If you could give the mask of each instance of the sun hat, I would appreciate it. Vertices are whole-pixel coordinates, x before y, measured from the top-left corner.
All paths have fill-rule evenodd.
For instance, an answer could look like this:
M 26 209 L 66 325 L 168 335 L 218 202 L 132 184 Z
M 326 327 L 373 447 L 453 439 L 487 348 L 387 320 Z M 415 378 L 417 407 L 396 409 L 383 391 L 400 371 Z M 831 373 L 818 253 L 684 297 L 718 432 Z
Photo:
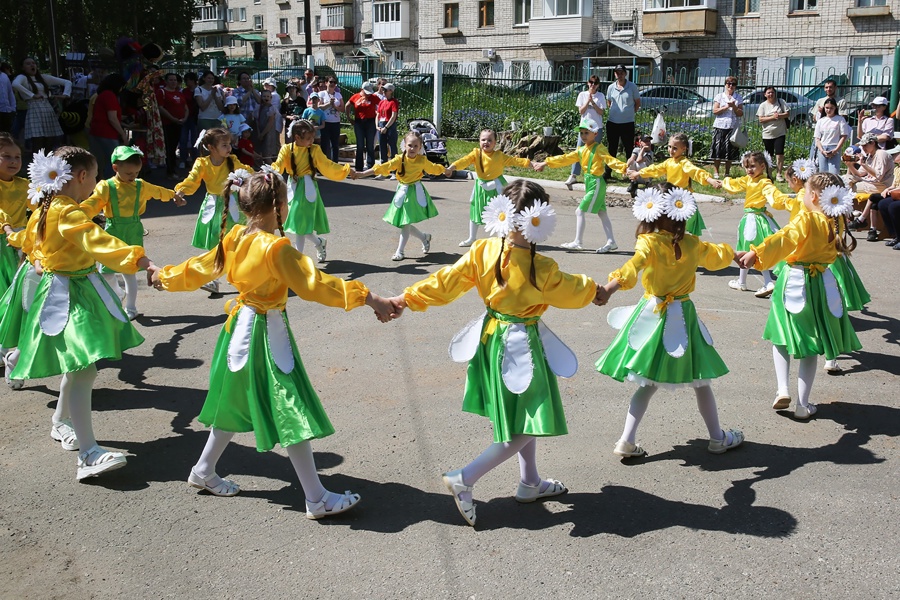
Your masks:
M 238 101 L 237 97 L 233 96 L 229 96 L 225 98 L 224 105 L 226 106 L 233 105 L 237 105 Z
M 143 152 L 137 146 L 117 146 L 114 150 L 111 156 L 111 162 L 123 161 L 135 155 L 144 156 Z
M 390 83 L 386 83 L 383 87 L 384 90 L 388 90 L 391 91 L 395 90 L 395 86 L 394 85 Z
M 889 102 L 887 98 L 882 96 L 877 96 L 872 100 L 871 104 L 874 105 L 881 105 L 888 106 Z
M 596 121 L 589 117 L 583 117 L 576 129 L 575 127 L 576 131 L 583 129 L 590 131 L 595 133 L 599 131 L 600 125 Z
M 361 91 L 367 95 L 370 95 L 374 93 L 374 85 L 370 82 L 366 81 L 368 82 L 363 83 L 361 87 Z
M 876 134 L 868 132 L 861 137 L 859 141 L 859 145 L 861 146 L 872 143 L 878 143 L 878 138 Z
M 274 78 L 270 77 L 263 81 L 263 85 L 269 85 L 275 87 L 277 86 L 277 82 Z

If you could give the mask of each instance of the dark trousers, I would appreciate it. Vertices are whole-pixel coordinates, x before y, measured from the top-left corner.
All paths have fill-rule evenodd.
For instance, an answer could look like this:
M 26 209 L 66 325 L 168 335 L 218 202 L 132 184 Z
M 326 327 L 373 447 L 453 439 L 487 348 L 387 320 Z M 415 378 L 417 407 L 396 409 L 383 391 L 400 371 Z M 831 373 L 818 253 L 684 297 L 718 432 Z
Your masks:
M 877 201 L 877 208 L 881 215 L 883 222 L 888 234 L 893 238 L 900 236 L 900 200 L 896 200 L 891 198 L 883 198 Z M 881 196 L 878 194 L 873 194 L 870 198 L 874 204 L 876 196 Z
M 14 112 L 2 112 L 0 115 L 0 132 L 12 133 L 12 131 L 16 113 Z
M 360 171 L 370 168 L 374 166 L 375 158 L 375 142 L 376 122 L 374 118 L 368 119 L 355 118 L 354 123 L 354 129 L 356 140 L 355 170 Z
M 323 152 L 327 158 L 336 163 L 339 162 L 340 140 L 340 122 L 325 122 L 321 137 L 321 144 Z
M 621 143 L 626 161 L 630 156 L 634 148 L 635 122 L 623 123 L 615 123 L 608 120 L 606 124 L 607 145 L 610 155 L 616 158 Z M 608 165 L 605 169 L 605 177 L 607 177 L 612 173 Z
M 199 154 L 198 149 L 193 145 L 196 143 L 199 132 L 198 125 L 196 118 L 190 118 L 181 126 L 181 135 L 179 144 L 181 161 L 189 168 L 193 159 L 197 158 Z
M 178 123 L 163 123 L 164 140 L 166 155 L 166 168 L 167 174 L 175 174 L 177 165 L 176 151 L 181 140 L 181 135 L 182 125 Z
M 388 128 L 387 131 L 379 136 L 379 146 L 380 160 L 385 163 L 397 154 L 398 131 L 396 122 Z M 379 121 L 379 126 L 384 126 L 388 121 Z

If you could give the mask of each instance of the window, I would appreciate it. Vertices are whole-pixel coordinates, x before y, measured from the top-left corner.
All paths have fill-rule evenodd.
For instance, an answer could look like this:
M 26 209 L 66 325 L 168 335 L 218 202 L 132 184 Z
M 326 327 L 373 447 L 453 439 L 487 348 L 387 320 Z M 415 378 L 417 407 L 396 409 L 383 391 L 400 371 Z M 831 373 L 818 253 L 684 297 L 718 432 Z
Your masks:
M 207 40 L 206 36 L 200 36 L 198 39 L 200 49 L 206 49 L 207 47 Z
M 263 16 L 261 15 L 254 15 L 254 29 L 257 30 L 262 30 L 263 28 L 264 21 L 263 20 Z
M 851 63 L 851 85 L 880 85 L 883 83 L 887 84 L 890 80 L 889 76 L 883 78 L 883 56 L 870 56 L 868 57 L 853 57 Z
M 217 20 L 219 17 L 218 10 L 218 6 L 200 6 L 199 9 L 199 14 L 198 21 L 206 21 Z
M 298 17 L 297 20 L 297 33 L 301 35 L 305 34 L 305 21 L 304 17 Z
M 237 45 L 237 40 L 236 36 L 230 36 L 229 41 L 229 46 L 234 49 Z
M 280 18 L 279 21 L 279 33 L 282 34 L 287 34 L 289 33 L 288 28 L 288 19 L 286 18 Z
M 459 74 L 459 63 L 455 62 L 444 62 L 444 74 L 448 74 L 455 75 Z
M 613 27 L 613 34 L 634 34 L 634 23 L 631 19 L 627 21 L 620 21 L 614 22 Z
M 261 0 L 253 0 L 253 4 L 255 5 L 259 5 L 261 4 Z
M 491 69 L 492 65 L 490 63 L 482 62 L 477 63 L 476 76 L 481 79 L 486 79 L 490 78 L 491 74 Z
M 394 51 L 393 56 L 394 60 L 397 62 L 402 63 L 404 59 L 404 53 L 401 49 L 401 51 Z
M 579 15 L 579 0 L 555 0 L 555 7 L 554 16 L 568 16 Z
M 530 62 L 524 61 L 519 62 L 513 61 L 511 67 L 512 65 L 512 75 L 513 79 L 530 79 Z
M 685 85 L 696 85 L 698 81 L 699 71 L 699 59 L 663 59 L 661 62 L 661 69 L 665 77 L 665 82 L 670 84 Z
M 751 87 L 755 86 L 756 66 L 757 58 L 733 58 L 731 61 L 731 72 L 738 80 L 738 85 Z
M 886 0 L 857 0 L 857 7 L 863 8 L 865 7 L 882 6 L 886 6 Z
M 227 9 L 227 21 L 230 22 L 234 22 L 234 13 L 233 9 Z
M 316 34 L 319 34 L 321 30 L 321 16 L 316 16 L 314 21 L 315 31 Z
M 243 39 L 241 39 L 240 42 L 240 47 L 246 47 L 247 43 L 247 41 Z
M 452 4 L 444 4 L 443 8 L 444 16 L 444 22 L 443 24 L 445 29 L 454 28 L 459 28 L 459 5 L 457 2 Z
M 736 16 L 759 13 L 759 0 L 735 0 L 734 7 L 734 13 Z
M 817 4 L 818 0 L 791 0 L 790 8 L 790 12 L 809 12 L 818 10 Z
M 326 23 L 325 27 L 328 29 L 340 29 L 345 27 L 345 6 L 352 9 L 352 5 L 338 5 L 336 6 L 325 6 L 325 11 Z
M 533 0 L 514 0 L 514 25 L 526 25 L 530 20 L 532 9 L 531 5 Z
M 396 22 L 400 22 L 400 2 L 386 2 L 374 4 L 374 23 Z
M 479 2 L 479 27 L 483 28 L 486 27 L 494 27 L 494 0 L 483 0 Z
M 644 0 L 644 10 L 665 10 L 669 9 L 676 10 L 680 10 L 689 7 L 702 7 L 715 8 L 715 0 Z
M 797 58 L 792 58 L 788 60 L 788 86 L 811 86 L 815 85 L 814 77 L 815 73 L 815 57 L 799 57 Z
M 242 23 L 247 21 L 247 17 L 246 8 L 240 8 L 239 11 L 239 19 Z
M 221 35 L 217 35 L 212 37 L 212 42 L 211 46 L 214 47 L 221 47 L 224 45 L 223 42 L 223 36 Z

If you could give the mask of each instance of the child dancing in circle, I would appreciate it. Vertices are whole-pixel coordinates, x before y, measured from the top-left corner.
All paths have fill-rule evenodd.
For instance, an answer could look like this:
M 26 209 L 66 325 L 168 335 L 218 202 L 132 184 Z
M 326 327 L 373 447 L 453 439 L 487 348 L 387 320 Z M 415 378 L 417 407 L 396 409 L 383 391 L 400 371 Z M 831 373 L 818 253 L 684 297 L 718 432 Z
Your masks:
M 789 389 L 790 357 L 799 358 L 798 397 L 794 413 L 797 419 L 807 419 L 816 413 L 818 407 L 809 401 L 816 371 L 816 357 L 823 353 L 827 360 L 833 360 L 840 354 L 860 349 L 861 345 L 853 329 L 834 274 L 828 267 L 845 248 L 837 220 L 852 211 L 853 194 L 841 186 L 835 185 L 827 173 L 817 173 L 807 180 L 804 202 L 805 208 L 787 225 L 741 256 L 739 262 L 743 268 L 768 268 L 785 261 L 779 270 L 763 338 L 772 342 L 777 388 L 773 409 L 787 409 L 792 402 Z
M 117 174 L 112 178 L 98 183 L 90 197 L 81 203 L 81 207 L 90 219 L 102 212 L 106 215 L 106 232 L 128 244 L 143 246 L 143 234 L 144 230 L 140 216 L 145 213 L 148 200 L 156 198 L 164 202 L 174 199 L 177 206 L 183 206 L 187 203 L 172 190 L 155 185 L 138 178 L 142 165 L 143 152 L 135 147 L 119 146 L 112 152 L 111 159 L 113 171 Z M 124 274 L 125 289 L 124 294 L 125 312 L 130 320 L 134 320 L 139 315 L 136 305 L 138 289 L 136 274 Z M 100 271 L 113 289 L 119 290 L 115 271 L 102 265 Z
M 631 289 L 637 282 L 639 272 L 643 271 L 641 282 L 645 290 L 644 296 L 636 306 L 615 308 L 608 314 L 608 323 L 620 331 L 596 364 L 596 370 L 619 381 L 629 380 L 638 383 L 639 387 L 632 397 L 623 432 L 613 451 L 619 457 L 637 457 L 647 453 L 636 441 L 636 431 L 653 395 L 659 387 L 674 388 L 688 386 L 694 388 L 698 408 L 709 432 L 708 452 L 721 454 L 740 445 L 744 439 L 743 432 L 732 429 L 724 432 L 720 426 L 715 398 L 709 380 L 725 375 L 728 369 L 714 348 L 708 330 L 698 317 L 690 295 L 694 288 L 698 266 L 713 270 L 724 269 L 736 256 L 728 244 L 711 244 L 685 232 L 685 223 L 696 210 L 696 204 L 690 192 L 665 183 L 638 192 L 633 211 L 639 222 L 634 257 L 609 275 L 609 282 L 599 290 L 598 299 L 604 303 L 619 289 Z
M 564 155 L 548 157 L 545 162 L 537 162 L 532 165 L 536 171 L 542 171 L 545 166 L 555 168 L 580 163 L 584 174 L 585 184 L 585 195 L 576 211 L 576 226 L 575 239 L 571 242 L 560 244 L 564 249 L 581 250 L 583 236 L 586 224 L 586 214 L 598 214 L 608 241 L 596 251 L 601 254 L 618 250 L 614 235 L 611 222 L 607 214 L 605 201 L 606 183 L 603 177 L 606 166 L 624 174 L 628 166 L 609 154 L 606 148 L 596 140 L 601 126 L 590 117 L 584 117 L 577 128 L 583 144 L 575 150 Z
M 391 299 L 397 308 L 424 311 L 430 306 L 440 306 L 456 300 L 474 286 L 486 305 L 486 313 L 469 323 L 451 342 L 451 357 L 458 362 L 469 362 L 463 410 L 489 418 L 494 428 L 493 442 L 481 455 L 464 468 L 444 473 L 443 479 L 465 521 L 474 526 L 476 519 L 472 487 L 482 476 L 518 453 L 521 477 L 515 499 L 525 503 L 567 492 L 562 482 L 540 478 L 535 461 L 537 437 L 567 434 L 567 429 L 556 376 L 572 377 L 577 368 L 577 357 L 541 322 L 541 316 L 549 307 L 582 308 L 596 299 L 597 286 L 588 276 L 564 274 L 553 260 L 536 253 L 536 244 L 544 242 L 552 233 L 556 219 L 545 190 L 535 183 L 517 179 L 487 205 L 483 217 L 487 233 L 500 237 L 476 240 L 469 251 L 454 264 L 407 288 L 402 296 Z
M 774 186 L 765 188 L 764 193 L 772 207 L 777 210 L 789 210 L 789 221 L 794 219 L 799 212 L 804 209 L 805 184 L 808 179 L 817 172 L 816 162 L 806 159 L 799 159 L 785 167 L 785 179 L 795 196 L 783 193 Z
M 667 146 L 669 158 L 662 162 L 636 170 L 629 170 L 626 174 L 632 181 L 636 181 L 640 178 L 648 178 L 666 176 L 666 182 L 682 189 L 690 190 L 691 182 L 695 181 L 703 185 L 713 185 L 714 180 L 707 171 L 693 164 L 687 157 L 689 142 L 687 135 L 683 133 L 676 133 L 669 137 Z M 685 226 L 685 232 L 699 237 L 706 228 L 705 223 L 698 208 Z
M 439 175 L 444 173 L 444 167 L 428 160 L 425 156 L 421 134 L 416 131 L 410 131 L 404 138 L 404 149 L 398 156 L 359 173 L 358 176 L 362 177 L 374 174 L 384 176 L 396 171 L 398 186 L 391 204 L 383 217 L 384 221 L 401 229 L 398 248 L 391 260 L 400 261 L 405 258 L 405 247 L 411 234 L 421 240 L 423 253 L 429 253 L 433 234 L 421 232 L 414 224 L 437 216 L 438 212 L 430 195 L 421 182 L 423 174 Z
M 101 359 L 120 359 L 124 350 L 138 346 L 143 340 L 129 320 L 111 289 L 97 272 L 96 261 L 127 274 L 146 268 L 150 273 L 156 268 L 144 255 L 144 249 L 139 246 L 129 246 L 92 223 L 78 204 L 90 195 L 96 183 L 97 163 L 94 156 L 79 147 L 61 147 L 51 155 L 36 154 L 29 171 L 31 180 L 29 196 L 40 204 L 27 225 L 24 246 L 31 245 L 40 258 L 43 275 L 35 293 L 33 305 L 24 318 L 18 341 L 20 356 L 10 375 L 13 379 L 33 379 L 63 374 L 56 415 L 69 413 L 74 437 L 65 432 L 69 449 L 80 448 L 75 477 L 79 480 L 123 467 L 127 460 L 122 453 L 106 451 L 97 444 L 92 427 L 91 410 L 92 386 L 97 373 L 95 363 Z
M 503 169 L 508 166 L 531 167 L 531 161 L 527 158 L 521 158 L 505 155 L 502 151 L 496 150 L 496 133 L 492 130 L 486 129 L 480 132 L 479 141 L 479 146 L 463 157 L 451 164 L 445 171 L 446 177 L 451 177 L 455 170 L 462 169 L 474 164 L 476 171 L 475 184 L 470 199 L 469 235 L 465 240 L 459 243 L 459 247 L 469 247 L 477 237 L 478 225 L 484 225 L 481 216 L 485 206 L 489 200 L 503 193 L 503 188 L 508 184 L 503 174 Z
M 219 239 L 219 224 L 224 217 L 229 229 L 242 218 L 236 203 L 231 203 L 232 209 L 226 212 L 223 194 L 228 174 L 238 169 L 254 170 L 232 157 L 231 136 L 227 129 L 213 128 L 203 132 L 199 139 L 200 146 L 209 152 L 209 156 L 204 156 L 197 159 L 187 177 L 175 186 L 176 194 L 182 198 L 197 191 L 203 182 L 206 186 L 206 195 L 197 220 L 192 241 L 193 247 L 204 250 L 215 248 Z M 216 279 L 209 282 L 202 289 L 214 293 L 219 293 L 219 281 Z
M 28 180 L 17 176 L 22 164 L 21 148 L 12 136 L 7 133 L 0 133 L 0 226 L 8 225 L 14 230 L 19 230 L 25 227 L 26 221 Z M 4 293 L 11 284 L 19 265 L 19 256 L 15 249 L 8 244 L 5 233 L 0 232 L 0 296 Z
M 289 234 L 295 248 L 303 253 L 305 241 L 309 241 L 315 246 L 318 263 L 325 262 L 327 240 L 320 235 L 330 233 L 326 211 L 314 176 L 319 173 L 336 182 L 344 179 L 354 171 L 349 165 L 340 165 L 333 162 L 324 155 L 320 146 L 314 143 L 316 128 L 310 121 L 302 119 L 293 122 L 288 130 L 288 138 L 292 141 L 282 146 L 272 167 L 276 171 L 288 174 L 288 194 L 289 210 L 285 223 L 285 233 Z
M 287 213 L 287 191 L 284 181 L 273 172 L 251 174 L 247 179 L 231 176 L 248 225 L 236 225 L 226 235 L 224 219 L 217 248 L 176 266 L 167 266 L 153 276 L 153 286 L 170 291 L 192 291 L 224 272 L 240 294 L 230 305 L 228 318 L 220 334 L 212 361 L 209 392 L 198 420 L 211 428 L 207 443 L 188 479 L 189 484 L 218 496 L 235 496 L 240 486 L 215 474 L 218 461 L 236 432 L 254 431 L 259 452 L 271 450 L 277 442 L 285 448 L 298 476 L 306 498 L 307 518 L 315 519 L 344 512 L 361 500 L 357 493 L 336 494 L 326 490 L 319 480 L 309 440 L 330 436 L 334 430 L 305 371 L 284 310 L 289 288 L 302 299 L 349 310 L 365 305 L 373 307 L 381 321 L 391 320 L 392 306 L 358 281 L 344 281 L 317 270 L 310 259 L 292 247 L 287 238 L 276 235 Z

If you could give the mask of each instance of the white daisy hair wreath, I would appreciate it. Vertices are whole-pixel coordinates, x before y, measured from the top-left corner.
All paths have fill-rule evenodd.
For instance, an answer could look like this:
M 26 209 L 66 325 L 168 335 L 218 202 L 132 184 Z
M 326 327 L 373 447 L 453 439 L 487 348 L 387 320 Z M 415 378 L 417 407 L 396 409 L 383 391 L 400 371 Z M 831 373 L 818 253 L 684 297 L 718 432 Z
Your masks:
M 482 218 L 487 234 L 491 236 L 504 237 L 508 235 L 515 227 L 514 215 L 515 213 L 515 205 L 507 196 L 500 194 L 489 201 L 482 213 Z
M 72 178 L 71 166 L 62 158 L 46 153 L 41 149 L 35 154 L 31 163 L 28 168 L 28 172 L 30 181 L 28 197 L 33 204 L 38 204 L 47 193 L 58 193 Z
M 654 221 L 662 215 L 667 204 L 662 193 L 655 186 L 638 191 L 632 208 L 633 214 L 638 220 L 649 223 Z
M 854 201 L 854 194 L 848 189 L 843 186 L 827 186 L 821 193 L 819 199 L 819 204 L 823 213 L 830 217 L 838 217 L 844 215 L 848 215 L 852 213 Z
M 515 205 L 507 195 L 500 194 L 489 201 L 482 214 L 486 232 L 491 236 L 505 237 L 515 230 L 519 230 L 529 243 L 538 244 L 545 242 L 552 234 L 555 228 L 557 216 L 554 209 L 547 203 L 539 200 L 517 213 L 515 209 Z
M 665 214 L 671 219 L 677 221 L 686 221 L 692 217 L 697 209 L 696 201 L 692 193 L 685 189 L 679 188 L 675 188 L 664 194 L 665 204 Z
M 792 172 L 800 179 L 804 181 L 808 180 L 812 175 L 818 172 L 817 164 L 813 161 L 805 158 L 803 159 L 799 159 L 793 162 L 791 168 Z
M 764 157 L 767 165 L 770 170 L 774 167 L 774 163 L 771 155 L 768 151 L 764 151 L 763 154 Z
M 238 169 L 228 174 L 227 180 L 230 186 L 235 186 L 240 187 L 250 178 L 252 174 L 249 170 L 243 169 Z

